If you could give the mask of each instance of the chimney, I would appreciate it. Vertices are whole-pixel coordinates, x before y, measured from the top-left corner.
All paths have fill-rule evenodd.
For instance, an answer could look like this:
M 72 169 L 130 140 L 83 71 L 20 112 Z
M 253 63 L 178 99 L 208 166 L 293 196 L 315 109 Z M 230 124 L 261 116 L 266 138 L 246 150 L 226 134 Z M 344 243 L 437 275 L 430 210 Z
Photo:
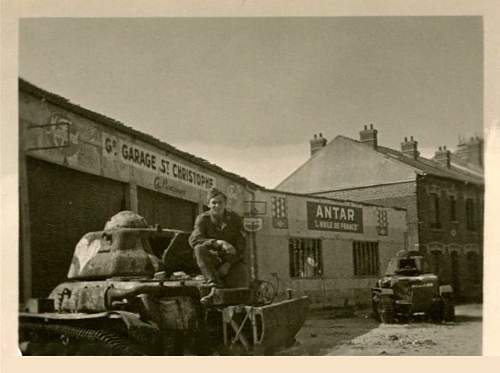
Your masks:
M 471 137 L 469 141 L 461 140 L 460 141 L 457 148 L 456 155 L 466 163 L 477 165 L 475 166 L 483 167 L 483 144 L 484 142 L 482 138 L 475 136 L 476 137 Z
M 442 147 L 440 146 L 437 151 L 436 151 L 433 159 L 444 167 L 449 168 L 451 163 L 450 162 L 450 156 L 451 152 L 444 146 Z
M 401 152 L 406 156 L 410 157 L 414 159 L 417 159 L 420 153 L 419 153 L 417 149 L 418 143 L 417 141 L 413 139 L 413 136 L 411 136 L 409 141 L 406 136 L 404 139 L 404 142 L 401 143 Z
M 365 125 L 363 131 L 362 129 L 359 133 L 360 137 L 360 142 L 363 143 L 367 144 L 371 146 L 375 149 L 377 148 L 377 130 L 373 128 L 373 124 L 370 124 L 370 128 L 369 128 Z
M 322 136 L 322 133 L 319 133 L 319 136 L 315 134 L 314 135 L 313 139 L 310 140 L 310 148 L 311 156 L 312 156 L 320 150 L 326 145 L 327 141 L 327 139 Z

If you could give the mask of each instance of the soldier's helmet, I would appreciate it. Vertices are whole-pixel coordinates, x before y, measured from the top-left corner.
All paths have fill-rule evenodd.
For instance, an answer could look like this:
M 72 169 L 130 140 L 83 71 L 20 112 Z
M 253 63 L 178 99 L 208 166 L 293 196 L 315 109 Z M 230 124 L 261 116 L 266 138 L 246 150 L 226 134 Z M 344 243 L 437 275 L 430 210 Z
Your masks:
M 113 216 L 109 219 L 105 225 L 104 230 L 107 230 L 121 228 L 147 228 L 148 226 L 147 221 L 143 217 L 136 213 L 132 211 L 125 210 L 118 213 Z

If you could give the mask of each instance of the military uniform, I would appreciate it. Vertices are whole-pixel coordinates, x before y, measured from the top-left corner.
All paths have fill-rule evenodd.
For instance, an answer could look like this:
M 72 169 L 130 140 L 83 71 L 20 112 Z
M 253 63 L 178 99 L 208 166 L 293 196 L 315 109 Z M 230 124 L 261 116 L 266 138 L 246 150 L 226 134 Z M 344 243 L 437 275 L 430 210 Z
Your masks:
M 198 265 L 202 273 L 213 286 L 220 287 L 225 286 L 217 269 L 223 264 L 226 263 L 233 265 L 243 260 L 243 250 L 245 243 L 241 219 L 236 213 L 226 210 L 221 218 L 217 218 L 208 211 L 203 213 L 198 216 L 195 222 L 194 229 L 189 238 L 189 243 L 194 250 L 194 254 Z M 217 240 L 222 240 L 231 244 L 236 250 L 236 254 L 232 255 L 223 251 L 216 243 Z

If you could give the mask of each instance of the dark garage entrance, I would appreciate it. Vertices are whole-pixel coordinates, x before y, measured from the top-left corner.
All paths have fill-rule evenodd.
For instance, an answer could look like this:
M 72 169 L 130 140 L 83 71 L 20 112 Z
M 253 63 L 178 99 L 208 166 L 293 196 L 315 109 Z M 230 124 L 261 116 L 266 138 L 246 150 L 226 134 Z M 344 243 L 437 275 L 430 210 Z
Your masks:
M 177 229 L 181 230 L 190 231 L 193 229 L 194 222 L 199 206 L 195 203 L 172 197 L 166 195 L 161 193 L 138 187 L 137 189 L 139 214 L 146 218 L 148 224 L 153 225 L 158 224 L 163 228 Z
M 75 246 L 80 239 L 86 232 L 102 230 L 107 220 L 113 215 L 125 208 L 125 184 L 101 177 L 81 172 L 40 160 L 28 157 L 27 162 L 29 210 L 30 216 L 32 288 L 32 297 L 45 297 L 59 283 L 65 280 Z

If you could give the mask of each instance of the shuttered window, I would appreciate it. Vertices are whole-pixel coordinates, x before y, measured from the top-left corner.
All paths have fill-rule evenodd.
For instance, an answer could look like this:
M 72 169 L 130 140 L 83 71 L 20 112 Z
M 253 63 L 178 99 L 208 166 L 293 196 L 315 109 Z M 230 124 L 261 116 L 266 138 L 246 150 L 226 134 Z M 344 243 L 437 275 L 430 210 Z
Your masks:
M 441 269 L 442 265 L 442 254 L 439 250 L 434 250 L 430 252 L 431 263 L 432 269 L 432 273 L 433 273 L 439 276 L 440 274 Z
M 353 241 L 353 258 L 354 276 L 374 276 L 379 275 L 379 253 L 378 242 L 358 241 Z
M 441 228 L 440 215 L 440 208 L 439 197 L 436 193 L 431 193 L 430 196 L 429 215 L 430 213 L 429 219 L 430 217 L 430 227 L 432 228 L 439 229 Z
M 450 200 L 449 198 L 450 204 L 450 221 L 455 221 L 457 220 L 456 211 L 456 200 L 454 196 L 450 196 Z
M 476 229 L 476 224 L 475 211 L 474 200 L 470 198 L 466 199 L 466 225 L 468 230 L 472 231 Z
M 289 238 L 289 245 L 290 269 L 290 277 L 295 278 L 311 278 L 320 277 L 323 272 L 323 266 L 321 248 L 321 240 L 317 239 L 299 238 Z
M 482 276 L 480 270 L 480 263 L 479 258 L 477 254 L 473 252 L 468 252 L 467 255 L 468 268 L 469 274 L 471 279 L 474 284 L 478 284 L 481 282 L 481 278 Z

